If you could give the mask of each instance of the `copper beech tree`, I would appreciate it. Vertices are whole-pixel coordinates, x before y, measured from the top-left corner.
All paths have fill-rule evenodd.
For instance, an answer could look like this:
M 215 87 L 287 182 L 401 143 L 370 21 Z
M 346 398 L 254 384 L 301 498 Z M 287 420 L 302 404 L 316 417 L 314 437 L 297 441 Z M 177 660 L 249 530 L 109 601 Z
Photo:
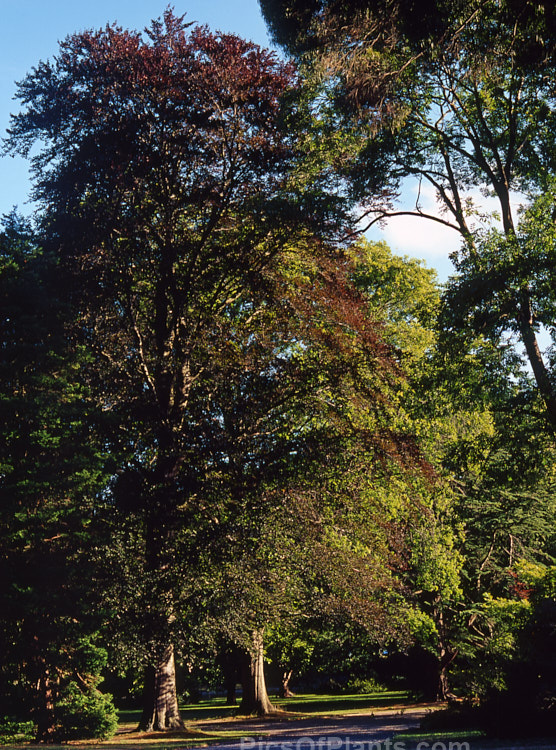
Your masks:
M 218 448 L 209 448 L 210 424 L 219 425 L 223 416 L 213 409 L 217 382 L 233 342 L 235 319 L 256 317 L 259 306 L 277 303 L 281 285 L 272 282 L 284 247 L 295 248 L 295 237 L 307 238 L 317 227 L 322 234 L 337 214 L 317 175 L 308 189 L 305 178 L 295 174 L 296 156 L 292 143 L 279 128 L 280 96 L 295 83 L 294 70 L 269 53 L 232 35 L 214 35 L 204 28 L 191 28 L 169 10 L 142 35 L 113 26 L 68 37 L 53 61 L 40 63 L 19 85 L 21 112 L 13 117 L 7 148 L 32 157 L 40 226 L 46 248 L 58 259 L 60 274 L 65 274 L 73 321 L 67 336 L 87 354 L 80 373 L 114 426 L 106 441 L 119 465 L 113 495 L 143 528 L 143 659 L 146 670 L 142 727 L 163 729 L 182 726 L 177 703 L 174 658 L 176 630 L 182 621 L 177 606 L 175 567 L 176 546 L 188 508 L 199 502 L 199 494 L 217 463 Z M 276 346 L 270 333 L 267 345 Z
M 33 165 L 45 243 L 58 256 L 61 272 L 67 273 L 74 320 L 72 336 L 89 351 L 89 364 L 83 371 L 106 409 L 114 414 L 114 442 L 141 476 L 140 488 L 134 499 L 134 510 L 145 515 L 145 557 L 154 589 L 147 605 L 150 649 L 146 669 L 144 728 L 181 726 L 176 697 L 172 627 L 176 615 L 166 580 L 176 510 L 194 491 L 195 478 L 188 450 L 195 427 L 189 416 L 195 388 L 208 381 L 222 341 L 214 340 L 215 320 L 248 290 L 256 294 L 262 284 L 261 275 L 292 231 L 303 210 L 285 189 L 292 148 L 278 128 L 279 97 L 293 81 L 293 69 L 259 48 L 232 35 L 213 35 L 203 28 L 191 29 L 170 11 L 143 35 L 113 26 L 68 37 L 53 61 L 39 64 L 19 85 L 22 110 L 13 120 L 10 137 L 11 148 L 26 154 L 38 143 Z

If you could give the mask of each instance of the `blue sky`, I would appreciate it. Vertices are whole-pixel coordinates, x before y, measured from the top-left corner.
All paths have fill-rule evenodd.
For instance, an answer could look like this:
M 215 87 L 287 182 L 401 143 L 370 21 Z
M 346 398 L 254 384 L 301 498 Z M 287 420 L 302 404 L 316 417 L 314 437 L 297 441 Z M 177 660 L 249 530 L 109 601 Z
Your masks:
M 116 22 L 125 28 L 142 29 L 149 25 L 151 20 L 161 16 L 169 3 L 163 0 L 159 3 L 144 0 L 7 0 L 0 0 L 2 13 L 0 29 L 0 130 L 3 134 L 8 126 L 10 113 L 17 110 L 18 103 L 13 100 L 17 82 L 41 60 L 46 60 L 57 53 L 58 43 L 69 34 L 86 29 L 103 27 L 108 23 Z M 451 267 L 446 255 L 458 245 L 456 233 L 431 222 L 404 217 L 391 222 L 384 232 L 372 231 L 372 239 L 384 238 L 395 252 L 425 258 L 428 264 L 436 267 L 441 278 L 445 278 Z M 270 43 L 257 0 L 188 0 L 182 3 L 177 0 L 172 4 L 178 14 L 185 13 L 188 20 L 201 24 L 206 24 L 213 30 L 230 31 L 268 47 Z M 0 159 L 0 216 L 8 212 L 16 205 L 24 214 L 31 209 L 26 203 L 29 191 L 28 168 L 25 160 L 9 157 Z

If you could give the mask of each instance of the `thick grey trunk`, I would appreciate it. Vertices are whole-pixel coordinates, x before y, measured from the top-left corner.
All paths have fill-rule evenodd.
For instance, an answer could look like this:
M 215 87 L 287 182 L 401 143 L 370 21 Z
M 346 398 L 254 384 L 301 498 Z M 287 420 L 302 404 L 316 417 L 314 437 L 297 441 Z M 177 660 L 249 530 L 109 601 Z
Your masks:
M 174 654 L 173 645 L 168 645 L 165 650 L 162 658 L 156 667 L 148 667 L 146 671 L 143 714 L 138 729 L 142 731 L 165 731 L 169 729 L 181 729 L 185 727 L 179 712 L 177 697 Z
M 170 634 L 173 619 L 172 592 L 165 585 L 161 575 L 161 583 L 158 589 L 156 600 L 160 605 L 158 611 L 151 610 L 151 623 L 152 633 L 146 632 L 147 642 L 157 635 L 165 645 L 164 649 L 145 670 L 145 678 L 143 698 L 143 711 L 138 729 L 144 731 L 162 731 L 184 727 L 178 708 L 174 652 Z M 172 550 L 172 538 L 174 531 L 174 508 L 167 498 L 171 496 L 168 483 L 168 476 L 176 466 L 176 458 L 166 458 L 162 455 L 152 482 L 161 497 L 164 489 L 169 490 L 160 503 L 152 503 L 147 518 L 145 549 L 147 570 L 160 576 L 170 563 Z
M 243 698 L 240 707 L 240 712 L 244 714 L 256 714 L 260 716 L 275 713 L 276 709 L 270 701 L 267 691 L 264 672 L 264 656 L 263 631 L 255 631 L 252 636 L 252 646 L 245 656 L 242 673 Z

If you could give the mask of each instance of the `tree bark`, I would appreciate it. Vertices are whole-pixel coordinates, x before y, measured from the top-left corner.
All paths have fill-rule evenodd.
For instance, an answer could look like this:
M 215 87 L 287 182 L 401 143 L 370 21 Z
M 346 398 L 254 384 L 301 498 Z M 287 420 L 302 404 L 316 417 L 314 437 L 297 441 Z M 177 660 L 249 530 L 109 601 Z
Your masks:
M 438 674 L 437 701 L 444 701 L 453 696 L 450 690 L 449 681 L 449 667 L 457 655 L 457 652 L 449 648 L 448 643 L 448 638 L 446 637 L 444 616 L 441 611 L 436 611 L 436 621 L 439 634 L 438 643 Z
M 282 674 L 280 692 L 280 697 L 285 698 L 293 697 L 294 695 L 289 686 L 290 681 L 294 670 L 284 670 Z
M 53 743 L 55 739 L 56 725 L 54 711 L 54 691 L 49 669 L 43 663 L 43 668 L 41 676 L 38 682 L 40 706 L 37 712 L 37 731 L 36 738 L 38 742 L 47 743 Z
M 446 654 L 440 654 L 437 694 L 437 701 L 445 701 L 450 697 L 448 667 L 451 659 L 447 659 Z
M 152 501 L 147 517 L 145 546 L 146 564 L 149 573 L 155 573 L 159 579 L 158 589 L 151 610 L 151 616 L 148 621 L 146 637 L 148 643 L 155 634 L 164 650 L 145 669 L 143 696 L 143 711 L 138 729 L 144 731 L 164 731 L 170 729 L 180 729 L 185 727 L 179 712 L 177 697 L 174 649 L 171 637 L 171 625 L 175 617 L 172 604 L 173 596 L 170 584 L 165 580 L 164 573 L 171 565 L 172 551 L 172 541 L 175 530 L 175 508 L 172 501 L 173 495 L 173 483 L 172 474 L 176 469 L 178 461 L 169 451 L 164 451 L 152 476 L 152 486 L 158 489 L 157 503 Z M 168 436 L 161 435 L 159 440 L 163 448 L 169 441 Z
M 240 707 L 240 712 L 244 714 L 255 714 L 261 716 L 275 713 L 276 709 L 270 701 L 267 691 L 264 672 L 263 631 L 255 631 L 252 635 L 252 647 L 245 655 L 242 671 L 243 698 Z
M 169 729 L 183 729 L 185 725 L 179 712 L 176 688 L 174 653 L 173 646 L 169 645 L 165 650 L 162 658 L 156 667 L 149 666 L 146 670 L 145 679 L 144 700 L 143 713 L 138 728 L 142 731 L 165 731 Z

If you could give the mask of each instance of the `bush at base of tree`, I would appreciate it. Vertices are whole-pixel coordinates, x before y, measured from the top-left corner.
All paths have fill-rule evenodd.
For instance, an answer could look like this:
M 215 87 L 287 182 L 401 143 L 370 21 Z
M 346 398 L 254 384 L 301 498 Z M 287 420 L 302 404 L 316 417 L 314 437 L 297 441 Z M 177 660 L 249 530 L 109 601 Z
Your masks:
M 103 694 L 94 688 L 83 693 L 78 683 L 71 681 L 61 694 L 55 710 L 57 727 L 55 737 L 56 741 L 63 741 L 93 739 L 107 739 L 115 734 L 118 723 L 118 714 L 110 694 Z

